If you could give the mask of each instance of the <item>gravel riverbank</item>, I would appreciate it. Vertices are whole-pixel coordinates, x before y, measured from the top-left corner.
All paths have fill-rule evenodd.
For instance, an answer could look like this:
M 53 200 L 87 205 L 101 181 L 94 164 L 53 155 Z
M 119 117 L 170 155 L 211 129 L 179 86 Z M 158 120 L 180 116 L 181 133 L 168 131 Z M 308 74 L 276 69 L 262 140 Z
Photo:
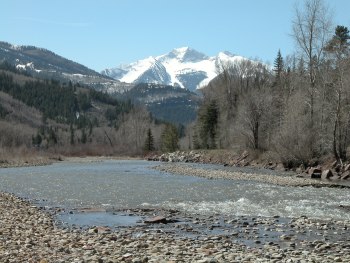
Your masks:
M 77 229 L 61 228 L 54 224 L 53 216 L 26 201 L 7 193 L 0 193 L 0 262 L 135 262 L 281 262 L 350 262 L 350 222 L 346 221 L 319 222 L 303 217 L 283 222 L 277 218 L 225 218 L 225 229 L 218 234 L 200 235 L 193 235 L 195 228 L 190 226 L 197 225 L 211 229 L 215 228 L 217 218 L 190 217 L 191 224 L 177 223 L 161 224 L 143 225 L 124 228 L 120 228 L 114 231 L 106 227 L 94 227 L 86 229 Z M 251 238 L 252 242 L 260 246 L 252 246 L 236 241 L 243 238 Z M 272 242 L 268 237 L 278 234 Z M 178 228 L 182 229 L 182 233 L 176 232 Z M 183 232 L 190 233 L 185 236 Z M 170 211 L 168 216 L 175 211 Z M 174 213 L 176 217 L 181 215 Z M 205 225 L 210 222 L 210 226 Z
M 183 175 L 194 176 L 201 177 L 209 179 L 216 179 L 239 180 L 246 180 L 272 184 L 284 186 L 304 186 L 327 187 L 346 187 L 344 186 L 340 186 L 335 184 L 330 181 L 329 182 L 306 178 L 288 175 L 288 176 L 279 175 L 263 174 L 257 174 L 242 172 L 238 172 L 223 170 L 219 170 L 207 169 L 199 168 L 184 164 L 170 163 L 166 163 L 153 167 L 153 168 L 160 171 L 165 172 Z

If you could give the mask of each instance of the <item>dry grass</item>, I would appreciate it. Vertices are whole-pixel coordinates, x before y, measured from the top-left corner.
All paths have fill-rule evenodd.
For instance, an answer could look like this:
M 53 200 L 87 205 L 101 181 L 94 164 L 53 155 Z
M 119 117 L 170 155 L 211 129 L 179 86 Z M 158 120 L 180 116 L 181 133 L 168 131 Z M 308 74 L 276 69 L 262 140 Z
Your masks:
M 0 167 L 10 167 L 25 166 L 44 165 L 52 163 L 54 156 L 50 154 L 45 153 L 34 150 L 29 149 L 26 147 L 18 147 L 16 148 L 0 148 Z

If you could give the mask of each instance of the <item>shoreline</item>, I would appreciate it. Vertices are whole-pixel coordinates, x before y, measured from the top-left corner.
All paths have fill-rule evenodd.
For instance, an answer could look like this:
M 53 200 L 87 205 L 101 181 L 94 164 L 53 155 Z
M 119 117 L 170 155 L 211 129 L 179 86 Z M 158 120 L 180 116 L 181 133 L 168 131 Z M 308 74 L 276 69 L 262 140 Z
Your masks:
M 31 159 L 4 161 L 0 161 L 0 168 L 11 168 L 28 167 L 43 166 L 50 165 L 54 163 L 65 162 L 90 163 L 95 162 L 101 162 L 107 160 L 145 160 L 141 157 L 119 156 L 81 156 L 77 157 L 69 156 L 59 156 L 57 157 L 51 157 L 47 158 L 45 157 L 37 158 L 35 157 Z
M 350 222 L 311 220 L 305 217 L 296 218 L 284 221 L 278 217 L 271 218 L 249 217 L 235 217 L 223 218 L 222 229 L 218 227 L 220 217 L 213 216 L 206 218 L 195 215 L 186 219 L 192 222 L 157 224 L 119 228 L 114 231 L 107 227 L 97 226 L 86 229 L 72 228 L 61 228 L 56 225 L 52 214 L 35 206 L 31 202 L 7 193 L 0 193 L 0 262 L 7 262 L 97 262 L 196 262 L 200 263 L 209 262 L 269 262 L 298 262 L 304 260 L 313 260 L 317 262 L 350 262 Z M 203 234 L 196 237 L 197 226 L 213 230 L 213 234 Z M 185 216 L 177 211 L 163 211 L 169 219 Z M 243 238 L 253 245 L 252 246 L 236 241 Z M 307 240 L 313 235 L 313 240 Z M 149 211 L 150 215 L 155 211 Z
M 160 171 L 175 174 L 190 176 L 200 177 L 208 179 L 242 180 L 253 181 L 257 182 L 266 183 L 282 186 L 304 187 L 308 186 L 317 187 L 328 187 L 332 188 L 336 187 L 341 188 L 350 188 L 350 185 L 337 184 L 334 182 L 329 182 L 306 178 L 294 176 L 276 175 L 265 174 L 249 173 L 238 172 L 223 170 L 211 170 L 200 168 L 195 167 L 191 167 L 185 164 L 173 163 L 165 163 L 152 167 L 152 168 Z

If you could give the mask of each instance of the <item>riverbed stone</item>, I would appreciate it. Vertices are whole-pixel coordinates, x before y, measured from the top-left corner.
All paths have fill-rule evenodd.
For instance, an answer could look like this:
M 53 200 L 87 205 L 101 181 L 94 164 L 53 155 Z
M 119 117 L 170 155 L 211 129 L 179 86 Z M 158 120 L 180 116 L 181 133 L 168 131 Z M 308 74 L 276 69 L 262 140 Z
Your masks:
M 147 225 L 124 228 L 102 232 L 100 225 L 89 229 L 76 229 L 57 227 L 52 219 L 52 214 L 10 194 L 0 193 L 0 262 L 130 262 L 134 263 L 143 262 L 271 262 L 350 262 L 350 253 L 349 236 L 350 224 L 349 220 L 327 221 L 314 220 L 304 217 L 287 220 L 282 218 L 244 217 L 233 217 L 221 215 L 206 216 L 196 215 L 181 216 L 187 218 L 185 230 L 191 229 L 190 235 L 185 235 L 173 224 Z M 221 230 L 220 234 L 211 233 L 208 229 L 215 224 L 213 231 Z M 230 222 L 230 226 L 226 227 L 220 222 Z M 259 243 L 260 237 L 266 238 L 263 244 Z M 275 236 L 278 233 L 282 233 L 282 240 Z M 306 235 L 313 240 L 302 240 Z M 299 235 L 296 230 L 291 235 L 291 231 L 298 229 Z M 293 241 L 283 239 L 291 237 Z M 321 231 L 322 236 L 315 235 Z M 195 220 L 199 224 L 192 224 Z M 201 234 L 202 229 L 206 235 Z

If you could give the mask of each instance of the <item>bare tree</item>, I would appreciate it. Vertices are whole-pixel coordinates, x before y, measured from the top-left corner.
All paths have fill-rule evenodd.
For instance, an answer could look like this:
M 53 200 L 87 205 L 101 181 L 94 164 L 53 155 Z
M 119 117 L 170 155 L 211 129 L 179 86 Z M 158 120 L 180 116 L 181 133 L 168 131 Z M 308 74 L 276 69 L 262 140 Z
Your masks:
M 255 149 L 261 149 L 266 147 L 268 143 L 272 128 L 275 126 L 271 113 L 272 98 L 271 94 L 272 76 L 270 72 L 264 64 L 256 62 L 251 64 L 244 76 L 244 82 L 248 83 L 240 99 L 239 109 L 238 112 L 239 114 L 237 122 L 241 127 L 241 132 L 247 140 L 249 146 Z
M 339 163 L 346 159 L 346 147 L 348 143 L 350 118 L 349 113 L 350 109 L 349 84 L 350 65 L 349 61 L 350 55 L 350 36 L 348 28 L 343 26 L 337 26 L 335 30 L 335 34 L 328 44 L 326 48 L 327 53 L 330 64 L 330 68 L 329 72 L 331 72 L 332 80 L 331 84 L 333 93 L 334 103 L 335 106 L 333 116 L 333 152 L 334 156 Z
M 293 23 L 292 34 L 296 42 L 298 48 L 300 49 L 302 58 L 306 61 L 307 65 L 309 84 L 308 95 L 309 99 L 308 103 L 310 108 L 310 118 L 312 128 L 314 123 L 315 99 L 317 89 L 316 84 L 318 67 L 322 57 L 324 48 L 330 36 L 332 24 L 331 15 L 328 8 L 322 0 L 305 0 L 303 9 L 297 6 L 296 5 L 295 16 Z
M 135 107 L 126 115 L 123 121 L 117 130 L 115 135 L 116 145 L 119 146 L 119 150 L 132 154 L 138 153 L 142 152 L 145 139 L 146 139 L 147 131 L 151 122 L 150 116 L 148 111 L 144 108 L 140 107 Z

